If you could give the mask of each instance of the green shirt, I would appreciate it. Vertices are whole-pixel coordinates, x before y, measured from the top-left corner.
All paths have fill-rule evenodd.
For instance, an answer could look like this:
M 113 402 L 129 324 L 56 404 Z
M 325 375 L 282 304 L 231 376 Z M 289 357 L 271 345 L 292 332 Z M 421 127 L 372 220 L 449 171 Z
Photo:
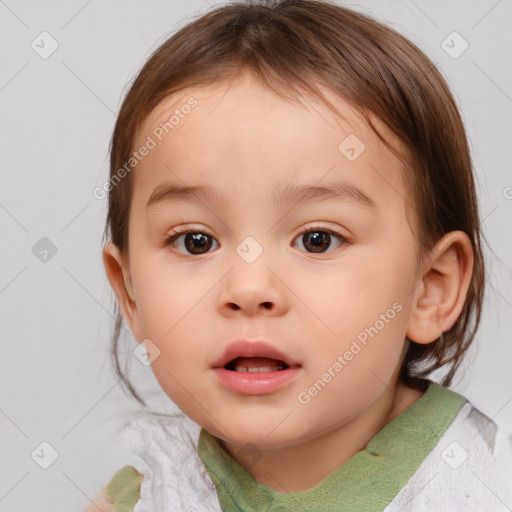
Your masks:
M 319 512 L 349 511 L 382 512 L 412 476 L 437 443 L 460 409 L 467 402 L 464 397 L 431 381 L 426 391 L 414 404 L 380 430 L 368 443 L 365 448 L 358 452 L 336 470 L 317 485 L 305 491 L 289 493 L 276 491 L 264 484 L 259 483 L 223 449 L 216 438 L 202 428 L 200 432 L 197 452 L 216 488 L 220 506 L 224 512 L 298 511 L 303 510 Z M 106 487 L 106 497 L 114 503 L 114 512 L 131 512 L 140 497 L 140 487 L 143 477 L 131 466 L 125 466 L 115 474 Z
M 113 508 L 114 512 L 132 512 L 135 505 L 140 497 L 140 486 L 144 475 L 140 475 L 133 466 L 124 466 L 114 475 L 105 488 L 105 495 L 109 501 L 113 503 Z

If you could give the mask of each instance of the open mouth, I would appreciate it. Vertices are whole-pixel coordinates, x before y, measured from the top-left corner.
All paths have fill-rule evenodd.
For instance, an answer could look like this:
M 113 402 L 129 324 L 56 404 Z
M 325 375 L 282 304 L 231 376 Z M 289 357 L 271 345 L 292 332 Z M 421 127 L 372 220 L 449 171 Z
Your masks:
M 221 385 L 233 392 L 245 395 L 265 395 L 274 393 L 287 385 L 300 375 L 302 369 L 302 365 L 299 360 L 281 352 L 268 343 L 264 342 L 247 342 L 243 340 L 233 343 L 226 348 L 222 356 L 213 363 L 212 367 L 215 377 Z
M 238 372 L 263 373 L 281 371 L 290 367 L 285 362 L 271 358 L 259 357 L 237 357 L 229 362 L 223 367 L 227 370 Z

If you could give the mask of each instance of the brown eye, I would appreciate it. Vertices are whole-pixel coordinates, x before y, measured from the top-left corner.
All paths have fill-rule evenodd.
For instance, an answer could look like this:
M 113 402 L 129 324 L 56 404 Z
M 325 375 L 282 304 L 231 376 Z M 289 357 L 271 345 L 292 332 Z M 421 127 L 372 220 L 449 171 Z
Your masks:
M 206 254 L 212 246 L 214 238 L 202 232 L 189 230 L 171 234 L 165 241 L 164 245 L 166 246 L 171 245 L 178 249 L 179 246 L 178 252 L 181 252 L 185 254 L 197 255 Z
M 302 241 L 303 246 L 305 247 L 306 251 L 313 253 L 320 253 L 329 252 L 331 251 L 326 251 L 332 244 L 332 237 L 338 238 L 339 243 L 338 247 L 342 245 L 347 240 L 341 235 L 333 231 L 322 228 L 315 228 L 308 227 L 307 229 L 301 232 L 297 239 Z

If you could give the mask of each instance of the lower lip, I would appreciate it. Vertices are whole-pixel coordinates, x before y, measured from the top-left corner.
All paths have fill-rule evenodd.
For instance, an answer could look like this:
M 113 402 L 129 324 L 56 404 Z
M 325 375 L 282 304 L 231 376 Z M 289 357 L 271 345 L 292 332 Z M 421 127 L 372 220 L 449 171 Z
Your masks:
M 239 372 L 228 370 L 224 368 L 215 368 L 214 371 L 223 385 L 232 390 L 243 394 L 254 395 L 266 394 L 275 391 L 283 386 L 299 373 L 301 367 L 291 367 L 283 370 L 270 372 Z

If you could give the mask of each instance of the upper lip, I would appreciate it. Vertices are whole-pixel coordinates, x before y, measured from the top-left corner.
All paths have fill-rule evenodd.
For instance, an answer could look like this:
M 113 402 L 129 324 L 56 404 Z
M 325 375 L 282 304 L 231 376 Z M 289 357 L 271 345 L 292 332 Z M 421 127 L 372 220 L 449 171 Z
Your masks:
M 213 364 L 213 368 L 223 368 L 231 361 L 239 357 L 255 357 L 276 359 L 282 361 L 289 367 L 296 366 L 300 366 L 300 363 L 296 360 L 280 351 L 264 340 L 251 341 L 245 340 L 236 340 L 228 345 L 222 354 Z

